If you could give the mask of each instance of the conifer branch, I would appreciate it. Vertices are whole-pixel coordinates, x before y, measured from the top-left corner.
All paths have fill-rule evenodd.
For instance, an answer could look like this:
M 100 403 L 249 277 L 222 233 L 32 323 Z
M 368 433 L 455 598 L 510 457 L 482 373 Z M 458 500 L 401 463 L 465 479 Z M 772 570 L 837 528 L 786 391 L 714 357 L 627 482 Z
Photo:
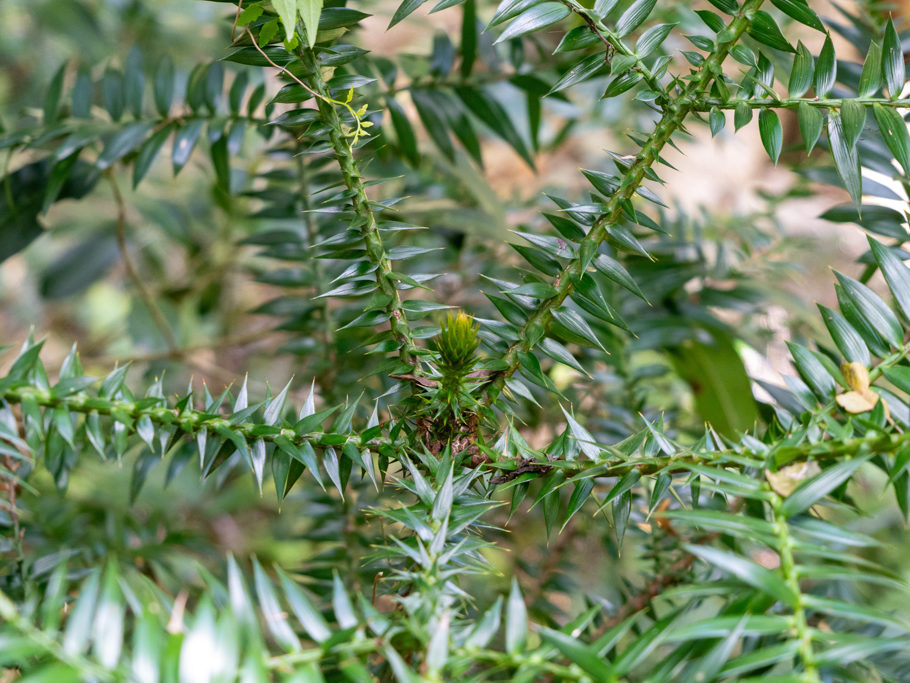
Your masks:
M 721 71 L 723 62 L 732 48 L 749 26 L 752 14 L 762 6 L 763 0 L 747 0 L 724 31 L 725 39 L 718 41 L 713 51 L 700 68 L 698 75 L 682 92 L 665 103 L 663 113 L 646 143 L 624 174 L 620 186 L 607 201 L 604 211 L 578 246 L 578 255 L 564 267 L 554 280 L 555 294 L 543 300 L 518 331 L 518 339 L 508 349 L 502 359 L 506 367 L 492 375 L 484 400 L 487 405 L 494 403 L 504 388 L 506 380 L 514 374 L 521 364 L 520 354 L 529 351 L 536 341 L 545 338 L 553 313 L 574 291 L 577 283 L 585 274 L 600 245 L 607 240 L 610 226 L 615 225 L 623 214 L 624 205 L 630 201 L 669 140 L 683 125 L 685 120 L 694 110 L 695 103 L 706 91 Z

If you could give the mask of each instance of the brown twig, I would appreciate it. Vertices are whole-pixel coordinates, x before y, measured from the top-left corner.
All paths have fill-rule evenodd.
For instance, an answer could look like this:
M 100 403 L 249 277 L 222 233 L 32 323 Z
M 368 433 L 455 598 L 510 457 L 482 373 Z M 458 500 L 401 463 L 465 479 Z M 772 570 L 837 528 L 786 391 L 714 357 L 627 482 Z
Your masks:
M 543 474 L 549 472 L 553 467 L 543 463 L 537 463 L 524 458 L 516 469 L 507 471 L 490 479 L 490 484 L 497 485 L 509 482 L 524 474 L 530 473 L 539 474 Z
M 389 377 L 393 379 L 397 379 L 405 381 L 409 381 L 424 387 L 432 388 L 438 385 L 437 381 L 421 377 L 420 377 L 410 373 L 406 374 L 390 374 Z
M 605 57 L 606 64 L 610 64 L 615 52 L 615 47 L 606 35 L 600 29 L 597 24 L 587 12 L 579 11 L 572 3 L 564 2 L 563 4 L 571 11 L 579 17 L 600 40 L 606 47 L 607 51 Z
M 21 482 L 17 477 L 17 473 L 23 461 L 29 463 L 32 459 L 31 454 L 21 446 L 17 446 L 16 450 L 23 456 L 23 460 L 19 460 L 10 454 L 4 455 L 4 466 L 10 475 L 8 480 L 0 479 L 0 488 L 5 488 L 8 495 L 8 512 L 13 529 L 13 547 L 15 554 L 15 570 L 20 574 L 20 578 L 24 583 L 25 577 L 22 575 L 25 557 L 23 548 L 24 532 L 21 523 L 17 501 L 19 489 Z M 25 437 L 24 433 L 20 433 L 17 424 L 16 433 L 20 438 Z M 22 430 L 24 432 L 24 420 Z
M 235 33 L 237 28 L 240 15 L 243 9 L 243 0 L 239 0 L 236 12 L 234 18 L 231 31 L 231 41 L 233 42 L 235 39 Z
M 20 526 L 20 519 L 17 504 L 17 493 L 18 483 L 13 479 L 3 482 L 4 486 L 8 494 L 8 511 L 10 519 L 12 523 L 14 536 L 13 543 L 16 555 L 17 564 L 20 568 L 24 557 L 22 546 L 22 530 Z M 18 467 L 11 455 L 4 455 L 4 466 L 14 477 Z
M 621 623 L 630 616 L 640 611 L 646 607 L 667 588 L 682 582 L 684 578 L 683 573 L 690 569 L 697 558 L 693 553 L 687 554 L 649 581 L 643 589 L 624 603 L 615 614 L 605 621 L 594 635 L 593 640 L 599 639 L 605 632 Z M 695 539 L 695 545 L 708 545 L 721 536 L 720 532 L 714 532 Z M 728 508 L 731 513 L 737 513 L 744 504 L 745 500 L 741 498 L 736 498 L 730 501 Z M 666 521 L 662 523 L 658 520 L 658 525 L 673 536 L 679 535 Z M 663 506 L 658 515 L 667 507 Z
M 266 60 L 270 65 L 284 74 L 291 79 L 314 97 L 321 100 L 328 101 L 325 97 L 317 92 L 309 86 L 287 69 L 275 63 L 259 45 L 255 37 L 251 31 L 247 29 L 249 35 L 255 48 Z

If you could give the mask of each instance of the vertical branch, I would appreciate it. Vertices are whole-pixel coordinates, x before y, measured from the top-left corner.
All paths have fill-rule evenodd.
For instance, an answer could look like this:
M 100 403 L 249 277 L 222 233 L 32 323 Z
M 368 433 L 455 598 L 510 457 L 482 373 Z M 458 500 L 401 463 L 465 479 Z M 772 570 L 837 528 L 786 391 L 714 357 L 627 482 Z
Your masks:
M 390 299 L 386 305 L 392 335 L 401 347 L 400 356 L 405 363 L 413 364 L 417 361 L 418 349 L 405 313 L 388 256 L 380 234 L 376 217 L 366 192 L 364 182 L 354 155 L 352 145 L 345 133 L 341 117 L 328 93 L 327 87 L 319 71 L 318 64 L 311 63 L 309 78 L 313 90 L 318 94 L 317 106 L 324 120 L 328 124 L 330 140 L 346 187 L 351 193 L 353 210 L 361 220 L 360 228 L 368 258 L 377 266 L 376 279 L 379 290 Z
M 809 629 L 799 583 L 799 575 L 795 565 L 793 553 L 794 542 L 787 525 L 787 519 L 782 510 L 783 498 L 774 493 L 771 502 L 772 522 L 774 531 L 777 538 L 781 572 L 789 588 L 796 597 L 796 603 L 793 609 L 795 630 L 798 641 L 798 652 L 804 668 L 803 680 L 807 683 L 821 683 L 814 657 L 811 634 Z
M 419 351 L 402 305 L 394 274 L 380 234 L 376 217 L 366 192 L 365 185 L 354 156 L 353 146 L 347 135 L 336 105 L 346 106 L 352 114 L 354 110 L 346 103 L 338 102 L 330 97 L 327 86 L 320 72 L 318 63 L 309 52 L 303 51 L 298 55 L 307 70 L 308 83 L 274 62 L 260 46 L 254 36 L 250 33 L 253 45 L 269 64 L 290 78 L 315 98 L 318 109 L 329 129 L 330 141 L 346 187 L 352 195 L 352 208 L 361 220 L 360 228 L 368 258 L 377 266 L 376 277 L 378 287 L 389 299 L 385 309 L 389 315 L 391 333 L 400 346 L 400 359 L 407 364 L 418 364 Z M 357 136 L 364 134 L 361 121 L 357 117 Z
M 127 275 L 139 294 L 164 339 L 169 351 L 175 352 L 178 346 L 173 332 L 166 318 L 155 300 L 154 296 L 140 276 L 129 254 L 126 238 L 126 204 L 115 177 L 112 171 L 108 170 L 106 175 L 111 187 L 117 209 L 116 230 L 116 237 L 118 246 Z

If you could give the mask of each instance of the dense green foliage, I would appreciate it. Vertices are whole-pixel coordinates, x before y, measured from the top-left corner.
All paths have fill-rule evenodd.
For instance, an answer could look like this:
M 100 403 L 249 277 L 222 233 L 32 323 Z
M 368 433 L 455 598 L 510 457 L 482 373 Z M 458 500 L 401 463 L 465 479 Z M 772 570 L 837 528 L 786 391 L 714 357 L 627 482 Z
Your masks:
M 124 362 L 105 375 L 75 352 L 47 367 L 40 341 L 30 334 L 0 381 L 0 439 L 3 543 L 0 564 L 0 663 L 10 680 L 176 681 L 279 680 L 898 681 L 910 679 L 906 554 L 896 549 L 910 505 L 910 290 L 905 215 L 893 208 L 910 186 L 902 38 L 883 8 L 869 1 L 834 20 L 802 0 L 627 1 L 442 0 L 430 11 L 455 17 L 456 32 L 435 32 L 429 52 L 382 55 L 363 47 L 377 13 L 392 36 L 416 19 L 425 0 L 357 5 L 333 0 L 248 0 L 215 4 L 216 34 L 231 43 L 214 61 L 181 63 L 193 40 L 155 22 L 152 9 L 123 10 L 136 44 L 93 69 L 91 53 L 55 72 L 41 94 L 11 91 L 0 147 L 7 154 L 0 205 L 0 260 L 24 259 L 45 302 L 65 302 L 71 327 L 82 329 L 92 290 L 127 298 L 127 318 L 104 353 L 132 356 L 145 387 Z M 717 135 L 755 125 L 767 155 L 796 177 L 790 198 L 842 185 L 851 200 L 824 215 L 870 233 L 855 278 L 836 272 L 837 309 L 820 306 L 821 320 L 794 326 L 787 386 L 758 380 L 769 403 L 756 401 L 740 353 L 764 342 L 753 315 L 785 296 L 775 281 L 788 266 L 776 255 L 793 245 L 773 225 L 782 196 L 749 214 L 687 216 L 663 203 L 659 188 L 668 150 L 702 125 Z M 481 174 L 492 150 L 507 147 L 529 169 L 604 127 L 618 150 L 592 154 L 598 165 L 533 207 L 541 212 L 508 234 L 508 216 L 528 215 L 529 201 L 496 199 Z M 252 328 L 238 282 L 260 286 L 255 312 L 285 343 L 219 393 L 190 378 L 194 350 L 248 344 L 266 332 Z M 271 361 L 298 376 L 278 391 L 257 384 L 256 371 Z M 92 21 L 88 3 L 72 2 L 73 21 Z M 855 64 L 834 52 L 852 44 L 863 59 Z M 119 262 L 129 295 L 110 286 Z M 784 135 L 792 117 L 803 144 Z

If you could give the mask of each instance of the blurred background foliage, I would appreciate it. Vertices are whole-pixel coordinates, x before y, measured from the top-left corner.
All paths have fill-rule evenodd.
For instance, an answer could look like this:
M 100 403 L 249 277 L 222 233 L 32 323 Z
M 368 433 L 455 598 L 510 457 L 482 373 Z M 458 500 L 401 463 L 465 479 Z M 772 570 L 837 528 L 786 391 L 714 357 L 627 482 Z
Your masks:
M 58 367 L 76 338 L 88 374 L 102 374 L 114 362 L 133 361 L 132 377 L 162 378 L 167 392 L 182 391 L 191 377 L 216 394 L 249 372 L 251 392 L 277 391 L 293 376 L 292 397 L 301 404 L 313 380 L 318 401 L 331 404 L 383 386 L 370 360 L 357 354 L 370 331 L 360 327 L 339 332 L 359 311 L 315 296 L 335 276 L 280 232 L 289 225 L 306 233 L 312 213 L 293 199 L 296 178 L 281 176 L 295 148 L 271 144 L 268 131 L 250 123 L 229 182 L 243 191 L 224 193 L 201 145 L 175 180 L 167 161 L 156 162 L 136 192 L 128 172 L 116 168 L 94 185 L 88 200 L 58 202 L 39 218 L 47 233 L 0 265 L 0 322 L 6 342 L 24 339 L 31 327 L 48 338 L 44 362 Z M 865 239 L 843 209 L 822 222 L 818 215 L 848 201 L 827 159 L 787 153 L 800 144 L 786 119 L 783 164 L 800 172 L 786 175 L 767 160 L 756 133 L 711 135 L 704 125 L 667 158 L 681 170 L 667 173 L 660 228 L 645 246 L 656 259 L 625 255 L 623 263 L 643 291 L 611 302 L 632 328 L 628 332 L 603 324 L 609 358 L 596 349 L 577 350 L 595 380 L 582 382 L 578 370 L 557 361 L 546 372 L 600 442 L 615 443 L 643 416 L 675 425 L 677 438 L 695 438 L 706 420 L 728 435 L 772 416 L 770 408 L 753 400 L 748 377 L 781 387 L 780 373 L 792 374 L 784 342 L 814 340 L 822 329 L 811 304 L 834 301 L 828 265 L 861 276 Z M 608 149 L 623 149 L 626 134 L 651 115 L 646 103 L 625 98 L 599 99 L 607 78 L 595 78 L 535 110 L 527 94 L 548 90 L 561 75 L 561 61 L 523 53 L 531 43 L 498 45 L 481 33 L 481 51 L 497 98 L 507 103 L 522 145 L 485 133 L 474 150 L 433 125 L 434 99 L 450 77 L 453 16 L 419 14 L 392 39 L 382 23 L 367 21 L 357 41 L 379 55 L 373 66 L 387 69 L 387 83 L 365 86 L 366 98 L 401 97 L 414 140 L 386 114 L 368 166 L 369 176 L 395 178 L 375 189 L 374 199 L 406 197 L 397 207 L 401 220 L 431 228 L 408 244 L 433 249 L 421 257 L 420 271 L 440 273 L 433 283 L 438 299 L 486 318 L 498 317 L 488 298 L 520 261 L 504 241 L 521 243 L 509 228 L 539 235 L 551 228 L 534 210 L 545 192 L 582 200 L 587 186 L 577 168 L 601 168 Z M 365 480 L 343 502 L 308 481 L 279 505 L 244 475 L 199 490 L 197 475 L 142 463 L 132 451 L 118 469 L 84 460 L 71 475 L 65 499 L 46 472 L 33 482 L 39 491 L 27 500 L 34 554 L 71 553 L 89 565 L 109 553 L 153 576 L 172 594 L 205 578 L 199 568 L 228 552 L 299 567 L 322 581 L 340 561 L 350 564 L 353 584 L 380 522 L 363 513 L 378 497 Z M 231 38 L 231 5 L 189 0 L 4 0 L 0 5 L 0 119 L 11 130 L 36 117 L 57 69 L 66 62 L 68 85 L 81 70 L 100 83 L 107 69 L 123 69 L 135 54 L 149 74 L 172 62 L 180 92 L 195 66 L 223 53 Z M 613 528 L 602 519 L 579 515 L 561 536 L 549 535 L 554 510 L 537 505 L 508 536 L 512 553 L 490 553 L 503 578 L 518 575 L 534 618 L 553 624 L 596 594 L 622 603 L 637 574 L 676 562 L 674 538 L 635 509 L 624 554 L 617 554 Z M 873 552 L 907 559 L 907 536 L 892 500 L 878 500 L 881 481 L 863 481 L 864 506 L 882 510 L 857 524 L 886 543 Z M 531 446 L 549 443 L 566 422 L 555 404 L 528 401 L 517 428 Z M 863 51 L 875 24 L 867 4 L 828 9 L 845 26 L 837 52 L 849 61 L 852 37 Z M 318 160 L 305 165 L 317 200 L 335 181 Z M 666 19 L 682 23 L 679 34 L 703 30 L 695 13 L 673 11 Z M 248 71 L 255 89 L 260 70 L 223 62 L 227 82 Z M 868 213 L 867 231 L 887 230 L 894 218 Z M 8 170 L 30 161 L 27 153 L 2 152 Z M 879 192 L 887 202 L 905 200 L 899 181 Z M 545 31 L 535 38 L 542 51 L 556 48 Z M 359 3 L 386 17 L 390 3 Z M 478 2 L 478 12 L 488 20 L 496 3 Z M 119 221 L 126 223 L 126 244 L 118 244 Z M 910 566 L 888 556 L 886 566 Z M 409 98 L 394 88 L 408 82 Z

